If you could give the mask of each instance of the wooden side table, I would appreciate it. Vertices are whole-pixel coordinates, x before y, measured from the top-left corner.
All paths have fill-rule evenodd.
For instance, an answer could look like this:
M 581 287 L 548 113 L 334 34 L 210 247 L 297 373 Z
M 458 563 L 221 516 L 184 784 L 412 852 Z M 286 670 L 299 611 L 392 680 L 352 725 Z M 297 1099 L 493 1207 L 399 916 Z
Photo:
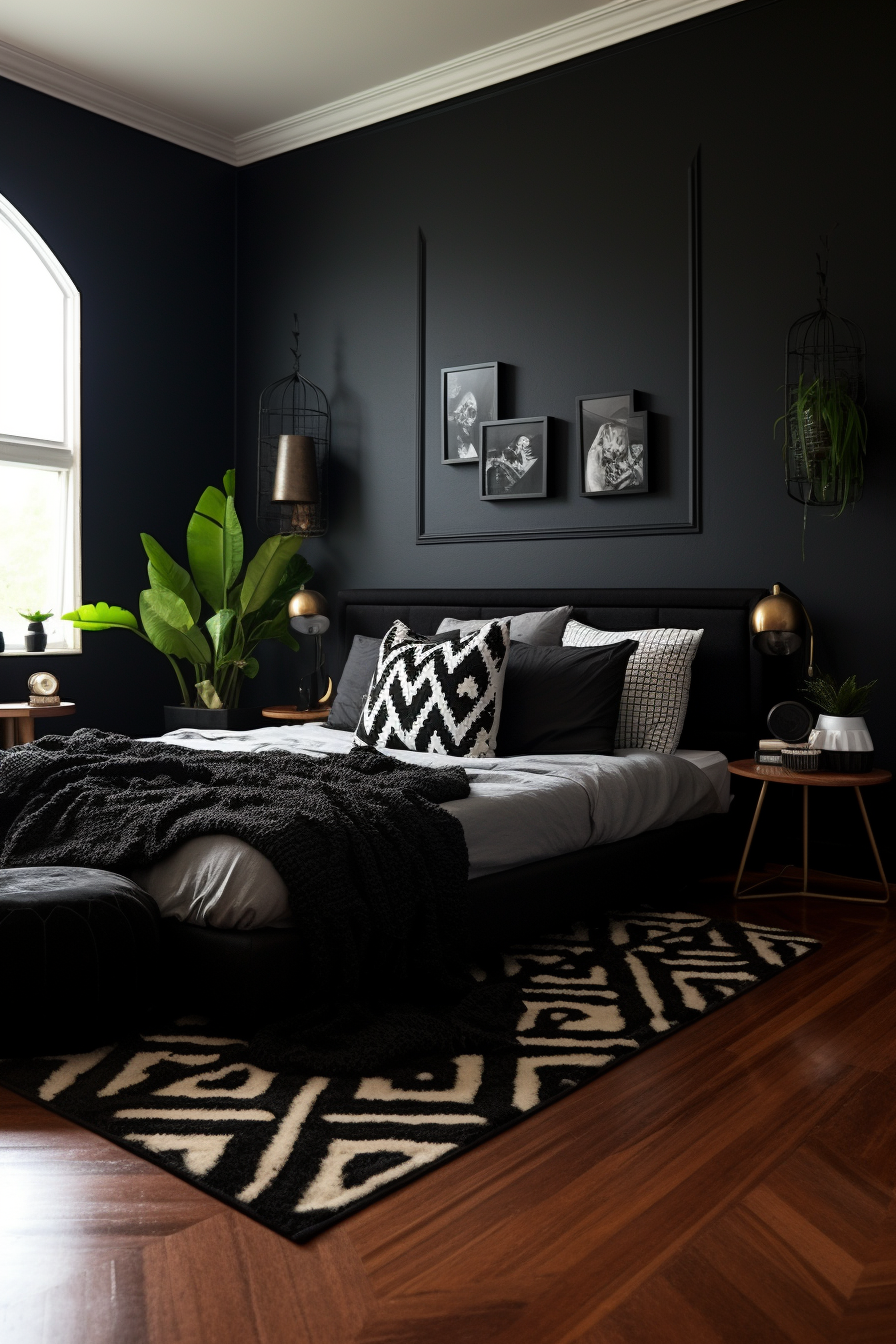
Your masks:
M 864 773 L 813 772 L 793 771 L 781 766 L 760 765 L 749 759 L 729 763 L 728 769 L 732 774 L 761 781 L 762 786 L 732 892 L 733 899 L 767 899 L 786 896 L 807 897 L 884 905 L 889 902 L 890 890 L 862 796 L 861 788 L 888 783 L 892 777 L 891 771 L 877 769 Z M 883 889 L 883 898 L 834 895 L 808 891 L 808 842 L 809 792 L 812 787 L 835 788 L 852 788 L 856 795 Z M 803 866 L 802 890 L 798 892 L 758 892 L 758 888 L 776 879 L 770 878 L 754 884 L 741 894 L 740 886 L 769 784 L 783 784 L 801 786 L 803 790 L 802 850 Z
M 267 719 L 293 723 L 308 723 L 325 721 L 330 716 L 330 707 L 325 707 L 314 710 L 299 710 L 294 706 L 273 706 L 262 709 L 262 716 Z
M 62 702 L 58 705 L 32 706 L 25 702 L 0 703 L 0 720 L 3 732 L 3 747 L 8 748 L 15 745 L 34 742 L 34 720 L 40 718 L 50 718 L 70 715 L 75 713 L 76 707 L 73 702 Z

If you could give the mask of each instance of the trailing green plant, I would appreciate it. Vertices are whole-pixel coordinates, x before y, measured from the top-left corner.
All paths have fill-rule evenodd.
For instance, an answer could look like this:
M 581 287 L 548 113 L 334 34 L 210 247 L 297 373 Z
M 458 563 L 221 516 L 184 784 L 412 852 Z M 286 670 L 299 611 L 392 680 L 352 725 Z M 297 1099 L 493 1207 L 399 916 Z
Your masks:
M 41 623 L 47 620 L 53 615 L 52 611 L 44 612 L 39 611 L 29 612 L 21 612 L 17 612 L 22 618 L 30 623 Z
M 817 377 L 809 381 L 802 373 L 787 412 L 775 424 L 785 421 L 784 455 L 791 451 L 801 458 L 814 491 L 819 501 L 839 505 L 838 516 L 862 489 L 867 439 L 867 421 L 864 410 L 855 402 L 841 382 Z
M 224 492 L 212 486 L 204 490 L 187 526 L 186 543 L 189 571 L 183 567 L 148 533 L 139 534 L 148 559 L 149 588 L 141 592 L 139 602 L 140 623 L 131 611 L 104 603 L 86 604 L 62 616 L 81 630 L 127 629 L 160 650 L 168 659 L 178 679 L 184 705 L 216 709 L 237 707 L 244 678 L 255 678 L 259 664 L 253 653 L 260 641 L 271 638 L 294 650 L 299 648 L 288 627 L 287 600 L 309 580 L 314 570 L 298 553 L 303 539 L 295 535 L 267 537 L 243 572 L 244 538 L 234 505 L 235 473 L 231 468 L 223 477 Z M 201 622 L 202 598 L 211 609 L 211 614 Z M 190 665 L 189 680 L 184 674 L 181 663 Z
M 818 707 L 825 714 L 838 717 L 862 717 L 866 711 L 876 680 L 862 686 L 858 686 L 856 676 L 852 675 L 840 684 L 828 673 L 823 673 L 819 671 L 814 679 L 806 681 L 801 688 L 801 692 L 805 698 Z

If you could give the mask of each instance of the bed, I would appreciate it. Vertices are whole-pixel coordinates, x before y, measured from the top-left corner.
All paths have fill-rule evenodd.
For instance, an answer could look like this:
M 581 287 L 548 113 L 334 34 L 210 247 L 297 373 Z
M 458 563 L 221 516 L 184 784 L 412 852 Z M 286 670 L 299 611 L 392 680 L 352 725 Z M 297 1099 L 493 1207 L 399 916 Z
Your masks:
M 693 665 L 689 704 L 679 751 L 681 779 L 704 797 L 714 790 L 718 801 L 695 817 L 687 806 L 667 814 L 679 818 L 663 824 L 670 791 L 668 779 L 650 801 L 639 828 L 624 827 L 615 839 L 612 818 L 598 817 L 584 766 L 571 759 L 541 762 L 541 770 L 562 778 L 570 799 L 586 797 L 592 831 L 576 830 L 575 817 L 548 857 L 535 858 L 523 843 L 512 856 L 493 843 L 502 827 L 498 820 L 491 838 L 479 807 L 478 833 L 464 825 L 471 857 L 471 919 L 466 934 L 470 951 L 513 941 L 587 915 L 607 902 L 648 900 L 669 906 L 699 877 L 730 865 L 737 843 L 738 816 L 728 811 L 726 760 L 749 754 L 762 726 L 764 661 L 750 648 L 749 615 L 764 589 L 524 589 L 386 590 L 341 591 L 334 602 L 330 670 L 336 681 L 356 634 L 381 638 L 396 619 L 423 635 L 433 634 L 446 616 L 470 619 L 518 614 L 572 604 L 572 619 L 610 631 L 670 627 L 705 631 Z M 262 1014 L 288 1007 L 273 986 L 290 986 L 296 948 L 290 928 L 226 929 L 167 918 L 163 921 L 168 969 L 175 990 L 210 1008 Z M 297 738 L 302 750 L 346 750 L 345 735 L 320 728 L 264 729 L 241 737 L 261 738 L 280 748 Z M 507 762 L 470 762 L 493 789 Z M 185 744 L 215 749 L 228 745 L 205 733 Z M 527 834 L 517 815 L 504 830 Z M 605 778 L 601 786 L 606 799 L 614 791 Z M 541 804 L 530 790 L 534 818 Z

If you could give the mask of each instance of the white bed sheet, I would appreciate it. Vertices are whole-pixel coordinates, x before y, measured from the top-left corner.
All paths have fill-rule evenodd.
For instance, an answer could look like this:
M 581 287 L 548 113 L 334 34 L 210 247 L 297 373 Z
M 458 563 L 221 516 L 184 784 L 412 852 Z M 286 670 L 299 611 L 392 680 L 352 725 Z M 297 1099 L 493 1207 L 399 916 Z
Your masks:
M 463 764 L 470 780 L 470 797 L 443 804 L 462 824 L 469 854 L 471 879 L 542 859 L 621 839 L 710 813 L 727 811 L 729 803 L 727 760 L 720 752 L 682 751 L 670 755 L 627 749 L 610 756 L 548 755 L 470 760 L 402 751 L 387 751 L 395 758 L 435 768 Z M 233 837 L 216 836 L 189 841 L 159 863 L 133 873 L 134 879 L 157 901 L 163 915 L 224 928 L 283 927 L 289 920 L 286 887 L 271 863 L 253 847 Z M 159 738 L 198 750 L 262 751 L 283 750 L 305 754 L 343 754 L 351 749 L 353 735 L 317 725 L 283 725 L 244 732 L 180 729 Z

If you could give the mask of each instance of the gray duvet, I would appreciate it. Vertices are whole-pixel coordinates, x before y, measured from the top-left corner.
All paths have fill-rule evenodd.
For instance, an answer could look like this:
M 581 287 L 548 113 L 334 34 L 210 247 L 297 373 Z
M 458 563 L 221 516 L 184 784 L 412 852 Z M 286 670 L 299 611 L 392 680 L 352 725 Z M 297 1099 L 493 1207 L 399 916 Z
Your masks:
M 728 808 L 727 761 L 717 752 L 658 753 L 626 749 L 613 756 L 545 755 L 463 761 L 472 787 L 469 798 L 442 804 L 461 821 L 468 847 L 471 878 L 584 848 L 622 839 Z M 162 914 L 222 928 L 281 927 L 288 923 L 287 890 L 272 864 L 254 848 L 232 837 L 217 836 L 190 840 L 161 862 L 133 874 L 135 879 L 159 904 Z M 318 725 L 272 727 L 241 733 L 181 729 L 167 735 L 166 739 L 197 750 L 286 751 L 319 754 L 348 752 L 353 735 Z M 460 764 L 456 758 L 391 750 L 386 754 L 434 768 Z

